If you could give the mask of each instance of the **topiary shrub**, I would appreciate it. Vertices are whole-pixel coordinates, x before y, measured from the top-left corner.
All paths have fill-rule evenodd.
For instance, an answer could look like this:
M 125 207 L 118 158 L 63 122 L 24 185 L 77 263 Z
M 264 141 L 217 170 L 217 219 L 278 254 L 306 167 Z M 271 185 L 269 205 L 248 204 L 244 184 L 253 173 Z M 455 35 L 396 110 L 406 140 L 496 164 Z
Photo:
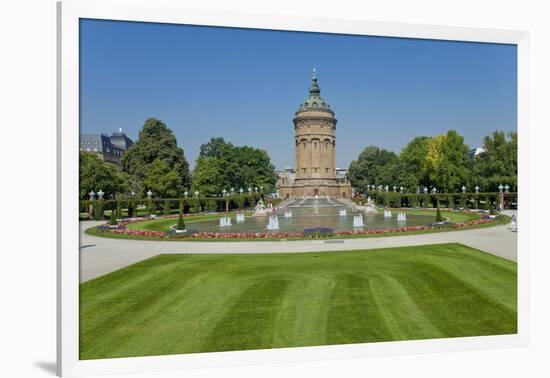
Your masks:
M 443 219 L 439 206 L 439 204 L 435 205 L 437 206 L 436 209 L 435 222 L 442 222 L 444 221 L 444 217 Z
M 176 227 L 177 230 L 185 230 L 185 224 L 182 213 L 180 212 L 178 217 L 178 221 Z
M 121 202 L 120 200 L 116 202 L 116 213 L 117 217 L 123 218 L 122 217 L 122 213 L 123 215 L 122 208 L 122 200 Z
M 116 211 L 114 210 L 111 211 L 110 220 L 110 225 L 114 225 L 113 226 L 118 224 L 117 220 Z
M 103 205 L 101 200 L 97 200 L 99 201 L 95 201 L 94 206 L 94 219 L 99 221 L 100 220 L 104 220 Z
M 486 210 L 490 210 L 490 201 L 489 196 L 486 196 L 484 205 L 484 209 Z

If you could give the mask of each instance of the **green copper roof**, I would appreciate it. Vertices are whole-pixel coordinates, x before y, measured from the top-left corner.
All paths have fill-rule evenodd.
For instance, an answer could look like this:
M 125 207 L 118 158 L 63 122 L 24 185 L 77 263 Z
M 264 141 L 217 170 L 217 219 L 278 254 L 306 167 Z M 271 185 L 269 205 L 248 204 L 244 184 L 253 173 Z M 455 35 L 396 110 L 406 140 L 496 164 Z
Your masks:
M 312 80 L 311 85 L 309 90 L 309 94 L 307 98 L 303 104 L 301 104 L 297 112 L 298 113 L 300 112 L 313 110 L 320 111 L 326 111 L 334 114 L 330 107 L 320 95 L 320 88 L 317 81 L 316 69 L 313 67 Z

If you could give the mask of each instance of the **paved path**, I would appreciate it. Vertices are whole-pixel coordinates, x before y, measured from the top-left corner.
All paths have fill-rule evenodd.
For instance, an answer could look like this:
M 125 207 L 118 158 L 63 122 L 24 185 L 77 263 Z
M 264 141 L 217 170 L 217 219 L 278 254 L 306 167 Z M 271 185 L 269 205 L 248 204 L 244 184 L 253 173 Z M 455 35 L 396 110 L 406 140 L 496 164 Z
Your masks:
M 517 261 L 517 233 L 511 231 L 511 225 L 506 225 L 468 230 L 426 234 L 335 240 L 278 241 L 238 242 L 192 242 L 170 241 L 149 241 L 105 238 L 87 235 L 83 231 L 87 228 L 103 222 L 86 221 L 81 223 L 80 254 L 80 282 L 97 277 L 162 253 L 272 253 L 313 252 L 381 248 L 457 242 L 510 260 Z

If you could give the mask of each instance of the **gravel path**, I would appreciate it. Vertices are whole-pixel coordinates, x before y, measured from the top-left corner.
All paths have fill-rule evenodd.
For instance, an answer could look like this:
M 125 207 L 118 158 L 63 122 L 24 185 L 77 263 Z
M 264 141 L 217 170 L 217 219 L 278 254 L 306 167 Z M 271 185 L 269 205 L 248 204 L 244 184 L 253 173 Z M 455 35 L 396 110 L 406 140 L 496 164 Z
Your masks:
M 80 282 L 100 276 L 162 253 L 281 253 L 330 251 L 368 249 L 457 242 L 513 261 L 517 261 L 517 233 L 511 231 L 511 225 L 505 225 L 468 230 L 426 234 L 335 240 L 276 241 L 240 242 L 195 242 L 149 241 L 105 238 L 87 235 L 83 231 L 88 228 L 104 222 L 85 221 L 81 224 L 80 247 Z

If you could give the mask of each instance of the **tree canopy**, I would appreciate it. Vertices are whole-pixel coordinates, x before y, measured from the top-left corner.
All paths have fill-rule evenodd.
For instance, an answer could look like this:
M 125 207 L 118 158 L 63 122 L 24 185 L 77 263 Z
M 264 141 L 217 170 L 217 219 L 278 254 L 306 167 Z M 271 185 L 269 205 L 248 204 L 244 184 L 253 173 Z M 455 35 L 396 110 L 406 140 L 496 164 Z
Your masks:
M 508 184 L 515 192 L 517 189 L 517 132 L 511 132 L 507 134 L 501 131 L 496 131 L 484 138 L 484 146 L 485 152 L 475 157 L 472 163 L 472 178 L 469 184 L 473 186 L 477 185 L 483 188 L 495 188 L 501 184 L 503 185 Z
M 228 191 L 233 187 L 236 191 L 240 188 L 257 187 L 263 186 L 266 192 L 272 190 L 277 179 L 269 155 L 263 150 L 246 146 L 235 146 L 221 138 L 211 138 L 209 142 L 201 146 L 200 151 L 193 174 L 193 191 L 198 190 L 202 195 L 211 196 L 220 194 L 224 189 Z
M 104 198 L 109 198 L 116 195 L 125 193 L 129 190 L 128 183 L 128 176 L 120 171 L 115 165 L 104 161 L 96 154 L 89 152 L 80 152 L 79 157 L 79 195 L 80 199 L 89 199 L 88 193 L 92 191 L 96 192 L 101 190 L 105 193 Z
M 138 139 L 125 153 L 122 158 L 122 167 L 124 172 L 128 173 L 131 177 L 132 189 L 143 194 L 150 189 L 157 194 L 150 185 L 154 183 L 150 179 L 145 182 L 147 177 L 154 171 L 156 175 L 160 170 L 166 168 L 159 161 L 164 162 L 171 173 L 170 182 L 174 177 L 173 173 L 177 174 L 177 188 L 171 188 L 169 191 L 175 196 L 179 196 L 184 189 L 189 187 L 191 179 L 189 171 L 189 166 L 184 154 L 183 149 L 177 146 L 177 141 L 172 131 L 161 121 L 155 118 L 150 118 L 145 121 L 144 125 L 139 134 Z M 150 166 L 154 163 L 154 167 Z
M 466 185 L 472 192 L 476 185 L 483 191 L 494 191 L 499 184 L 507 184 L 515 190 L 517 179 L 517 133 L 509 133 L 507 137 L 502 131 L 496 131 L 483 139 L 485 152 L 471 160 L 467 155 L 469 148 L 464 142 L 464 138 L 453 129 L 444 134 L 433 137 L 420 136 L 413 139 L 404 147 L 399 155 L 375 146 L 367 146 L 350 165 L 348 175 L 352 185 L 360 192 L 368 191 L 368 185 L 376 185 L 403 186 L 406 191 L 414 191 L 418 188 L 426 187 L 431 188 L 436 187 L 438 191 L 449 192 L 459 192 L 462 185 Z

